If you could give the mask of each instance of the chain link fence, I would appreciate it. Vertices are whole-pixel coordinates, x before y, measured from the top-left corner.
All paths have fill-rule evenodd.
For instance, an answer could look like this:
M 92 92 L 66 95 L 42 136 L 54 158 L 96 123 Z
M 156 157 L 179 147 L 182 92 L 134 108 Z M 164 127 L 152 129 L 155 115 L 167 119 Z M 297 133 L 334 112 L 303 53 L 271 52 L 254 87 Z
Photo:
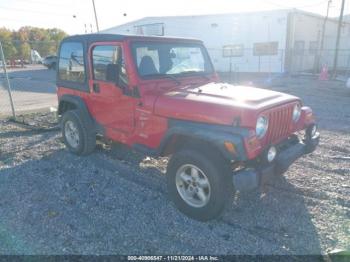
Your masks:
M 0 64 L 2 71 L 3 69 L 3 74 L 1 75 L 0 90 L 1 103 L 0 104 L 0 115 L 1 117 L 1 113 L 5 116 L 11 112 L 13 118 L 15 118 L 15 112 L 12 95 L 10 82 L 9 79 L 7 72 L 7 65 L 6 65 L 4 53 L 2 44 L 0 41 Z M 6 84 L 4 83 L 6 80 Z M 7 97 L 8 99 L 5 98 Z
M 283 72 L 284 68 L 285 60 L 285 51 L 281 49 L 276 51 L 273 55 L 260 55 L 254 54 L 254 50 L 252 49 L 231 50 L 231 52 L 227 52 L 224 48 L 210 48 L 209 46 L 208 51 L 212 59 L 215 69 L 220 72 L 233 72 L 256 73 Z
M 323 66 L 327 67 L 330 72 L 334 68 L 333 64 L 335 55 L 335 49 L 316 50 L 302 49 L 298 50 L 294 49 L 290 50 L 279 49 L 262 54 L 257 53 L 254 49 L 231 50 L 228 54 L 224 48 L 210 48 L 209 46 L 208 50 L 214 65 L 217 71 L 225 73 L 286 73 L 290 74 L 307 73 L 311 73 L 318 74 L 321 70 Z M 338 50 L 337 75 L 349 75 L 350 71 L 350 49 L 343 49 Z
M 289 71 L 292 73 L 311 72 L 315 73 L 319 73 L 324 66 L 328 68 L 328 70 L 333 71 L 334 67 L 333 62 L 334 64 L 335 50 L 333 49 L 326 49 L 324 50 L 291 50 L 289 60 Z M 336 74 L 341 75 L 348 75 L 350 71 L 350 49 L 338 49 L 338 55 L 337 70 Z
M 41 126 L 50 126 L 54 125 L 56 121 L 53 113 L 48 113 L 54 111 L 57 106 L 57 99 L 55 81 L 55 72 L 54 68 L 48 69 L 45 65 L 44 55 L 56 55 L 57 43 L 53 42 L 38 41 L 40 42 L 31 43 L 31 47 L 41 47 L 40 51 L 47 50 L 47 52 L 42 52 L 43 56 L 35 49 L 30 49 L 27 55 L 22 57 L 18 55 L 14 55 L 12 51 L 8 47 L 8 43 L 2 44 L 2 50 L 0 50 L 0 119 L 11 118 L 17 121 L 34 126 L 38 126 L 39 121 Z M 44 115 L 50 115 L 49 119 L 49 123 L 42 123 L 48 120 L 41 117 L 40 112 Z M 21 44 L 16 41 L 17 47 Z

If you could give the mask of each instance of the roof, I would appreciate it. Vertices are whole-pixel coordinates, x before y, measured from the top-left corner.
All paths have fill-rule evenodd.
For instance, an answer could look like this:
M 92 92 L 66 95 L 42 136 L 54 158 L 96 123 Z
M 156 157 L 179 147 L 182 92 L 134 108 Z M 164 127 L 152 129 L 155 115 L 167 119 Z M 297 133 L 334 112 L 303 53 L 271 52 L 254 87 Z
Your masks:
M 150 19 L 163 19 L 184 18 L 182 19 L 191 18 L 201 18 L 210 17 L 223 16 L 244 15 L 261 13 L 282 12 L 289 12 L 295 9 L 277 9 L 275 10 L 258 11 L 250 12 L 245 12 L 227 13 L 207 14 L 188 15 L 176 16 L 149 16 L 138 19 L 122 24 L 109 28 L 107 28 L 101 31 L 106 31 L 119 27 L 119 26 L 132 25 L 139 22 Z
M 134 35 L 130 35 L 124 34 L 126 35 L 118 34 L 112 34 L 96 33 L 94 34 L 86 34 L 69 36 L 65 38 L 64 38 L 62 42 L 75 41 L 87 42 L 89 44 L 95 42 L 103 42 L 116 41 L 120 41 L 128 39 L 133 40 L 137 40 L 141 41 L 144 40 L 165 40 L 169 39 L 174 40 L 183 40 L 190 41 L 203 42 L 200 40 L 192 38 L 171 37 L 165 36 L 167 37 L 159 36 L 150 36 Z
M 126 36 L 125 35 L 113 34 L 99 34 L 95 33 L 97 34 L 90 34 L 74 35 L 66 37 L 63 41 L 82 41 L 95 42 L 100 40 L 103 39 L 102 41 L 119 41 L 125 39 Z
M 253 15 L 257 14 L 278 12 L 293 13 L 298 13 L 320 19 L 324 19 L 326 17 L 325 16 L 318 14 L 298 9 L 294 8 L 290 8 L 288 9 L 278 9 L 262 11 L 246 12 L 227 13 L 215 14 L 192 15 L 176 16 L 155 16 L 145 17 L 122 24 L 109 28 L 102 30 L 107 32 L 121 26 L 134 25 L 138 23 L 140 23 L 150 19 L 172 19 L 176 18 L 176 19 L 199 18 L 204 18 L 222 16 L 226 16 L 249 15 Z M 338 21 L 338 17 L 329 17 L 328 20 L 333 21 Z M 350 19 L 350 14 L 344 16 L 345 18 L 345 22 L 349 21 Z

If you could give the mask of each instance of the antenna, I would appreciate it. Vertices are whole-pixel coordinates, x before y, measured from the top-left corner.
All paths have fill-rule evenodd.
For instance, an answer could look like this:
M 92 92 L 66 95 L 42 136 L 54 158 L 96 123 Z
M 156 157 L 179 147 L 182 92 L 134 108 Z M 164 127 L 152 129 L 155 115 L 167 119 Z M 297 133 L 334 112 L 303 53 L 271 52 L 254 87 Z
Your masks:
M 95 2 L 96 1 L 92 0 L 94 12 L 96 25 L 97 31 L 98 32 L 99 32 L 99 28 L 97 15 L 96 11 Z

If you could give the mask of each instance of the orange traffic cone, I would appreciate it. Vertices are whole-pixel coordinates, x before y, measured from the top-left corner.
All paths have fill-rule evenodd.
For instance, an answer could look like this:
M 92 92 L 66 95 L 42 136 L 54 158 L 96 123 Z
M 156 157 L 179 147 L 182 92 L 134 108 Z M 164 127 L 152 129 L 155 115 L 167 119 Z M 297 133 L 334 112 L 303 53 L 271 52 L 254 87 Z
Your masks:
M 325 81 L 329 80 L 329 76 L 328 69 L 327 65 L 323 65 L 319 76 L 319 80 L 324 81 Z

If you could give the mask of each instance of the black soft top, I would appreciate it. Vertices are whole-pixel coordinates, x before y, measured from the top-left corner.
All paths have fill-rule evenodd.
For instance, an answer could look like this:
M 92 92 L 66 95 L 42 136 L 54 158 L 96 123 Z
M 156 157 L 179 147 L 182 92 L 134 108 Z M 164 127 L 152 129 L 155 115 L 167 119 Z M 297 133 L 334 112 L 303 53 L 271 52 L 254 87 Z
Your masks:
M 144 41 L 151 40 L 165 40 L 169 39 L 174 40 L 186 41 L 202 43 L 202 41 L 195 39 L 187 38 L 175 37 L 171 37 L 165 36 L 167 37 L 159 36 L 150 36 L 132 35 L 110 34 L 104 34 L 97 33 L 93 34 L 89 34 L 77 35 L 69 36 L 63 39 L 62 42 L 76 41 L 83 42 L 87 43 L 89 45 L 90 43 L 97 42 L 119 41 L 125 40 L 128 39 L 141 41 L 144 40 Z

